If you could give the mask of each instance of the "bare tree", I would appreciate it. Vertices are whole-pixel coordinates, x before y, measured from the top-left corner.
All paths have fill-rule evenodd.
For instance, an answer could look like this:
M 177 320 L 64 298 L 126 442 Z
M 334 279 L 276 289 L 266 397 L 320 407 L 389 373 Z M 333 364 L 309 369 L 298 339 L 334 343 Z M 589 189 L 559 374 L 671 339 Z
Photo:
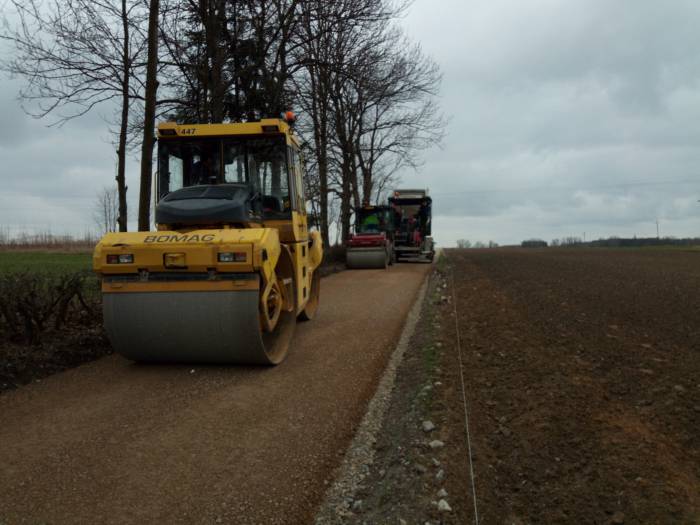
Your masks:
M 466 249 L 471 247 L 471 243 L 469 240 L 463 239 L 458 239 L 456 242 L 458 248 L 462 249 Z
M 434 101 L 440 87 L 440 75 L 438 65 L 423 54 L 418 46 L 412 46 L 399 31 L 384 31 L 382 45 L 373 47 L 364 57 L 368 66 L 355 84 L 360 102 L 358 110 L 359 126 L 355 148 L 362 179 L 362 205 L 369 205 L 375 193 L 379 196 L 384 188 L 393 181 L 396 173 L 403 168 L 418 168 L 422 163 L 418 156 L 419 151 L 441 142 L 445 121 Z
M 339 166 L 334 161 L 331 151 L 336 134 L 331 97 L 332 88 L 343 84 L 333 84 L 344 76 L 347 65 L 348 50 L 362 42 L 358 36 L 366 32 L 373 25 L 399 15 L 405 7 L 405 2 L 396 2 L 391 5 L 383 0 L 337 0 L 333 2 L 322 0 L 300 0 L 300 20 L 297 25 L 296 41 L 290 53 L 298 55 L 294 62 L 302 67 L 293 78 L 297 104 L 310 118 L 300 123 L 301 133 L 314 138 L 310 156 L 314 157 L 315 175 L 317 179 L 317 190 L 314 206 L 318 208 L 319 224 L 324 243 L 330 244 L 329 227 L 333 221 L 329 193 L 342 194 L 342 190 L 333 189 L 333 179 L 341 178 L 330 173 Z
M 144 119 L 141 155 L 141 169 L 138 220 L 138 231 L 148 231 L 150 227 L 150 208 L 152 177 L 153 149 L 155 142 L 155 124 L 156 102 L 158 83 L 157 79 L 158 57 L 159 0 L 149 0 L 149 8 L 147 46 L 147 63 L 144 110 Z
M 117 186 L 113 187 L 104 187 L 98 192 L 93 211 L 93 218 L 100 234 L 116 232 L 117 230 L 119 215 L 119 200 Z
M 385 20 L 363 23 L 336 30 L 328 47 L 332 50 L 330 61 L 333 66 L 328 74 L 327 93 L 330 109 L 330 157 L 329 190 L 340 195 L 340 216 L 343 241 L 349 236 L 352 213 L 358 208 L 380 200 L 394 181 L 399 170 L 406 167 L 415 168 L 421 164 L 417 152 L 440 141 L 445 122 L 435 105 L 434 99 L 439 87 L 440 77 L 437 65 L 423 55 L 418 47 L 410 45 L 398 29 L 392 29 Z
M 419 151 L 440 141 L 444 122 L 434 103 L 440 80 L 438 67 L 392 27 L 391 20 L 400 16 L 410 3 L 401 1 L 367 0 L 324 2 L 320 0 L 301 0 L 301 21 L 297 27 L 302 36 L 299 51 L 304 57 L 302 71 L 293 77 L 295 91 L 304 111 L 311 118 L 301 128 L 302 134 L 313 137 L 311 152 L 317 180 L 314 207 L 318 211 L 320 228 L 325 241 L 329 240 L 330 215 L 333 203 L 337 203 L 342 239 L 347 237 L 353 212 L 360 206 L 382 201 L 395 182 L 401 168 L 420 166 Z
M 160 78 L 166 94 L 157 103 L 178 120 L 201 122 L 243 121 L 276 116 L 289 107 L 291 77 L 301 66 L 295 62 L 299 55 L 290 55 L 297 43 L 300 0 L 239 0 L 235 2 L 220 0 L 199 0 L 186 3 L 165 1 L 161 35 L 162 49 Z
M 118 2 L 107 0 L 57 0 L 47 3 L 36 0 L 8 0 L 14 10 L 14 24 L 5 18 L 5 30 L 0 34 L 0 38 L 11 43 L 15 49 L 14 58 L 1 64 L 2 69 L 25 79 L 27 83 L 20 93 L 25 112 L 37 118 L 54 116 L 56 126 L 87 113 L 98 106 L 117 101 L 119 129 L 117 143 L 118 170 L 116 178 L 119 197 L 119 227 L 122 232 L 127 230 L 127 207 L 125 175 L 126 151 L 130 102 L 139 88 L 130 80 L 136 75 L 143 50 L 143 37 L 141 29 L 143 14 L 139 0 L 122 0 Z

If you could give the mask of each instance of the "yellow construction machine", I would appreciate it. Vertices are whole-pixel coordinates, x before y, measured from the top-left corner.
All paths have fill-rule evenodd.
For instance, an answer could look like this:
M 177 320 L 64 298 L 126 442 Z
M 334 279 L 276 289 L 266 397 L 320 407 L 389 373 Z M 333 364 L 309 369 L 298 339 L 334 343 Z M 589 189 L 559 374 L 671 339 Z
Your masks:
M 287 119 L 264 119 L 258 122 L 219 124 L 185 124 L 165 123 L 158 125 L 158 168 L 155 216 L 157 232 L 111 233 L 104 236 L 96 247 L 92 265 L 101 278 L 105 329 L 115 350 L 134 361 L 152 361 L 254 364 L 278 364 L 286 356 L 297 319 L 313 319 L 318 306 L 320 281 L 317 271 L 324 253 L 320 234 L 308 228 L 299 143 Z

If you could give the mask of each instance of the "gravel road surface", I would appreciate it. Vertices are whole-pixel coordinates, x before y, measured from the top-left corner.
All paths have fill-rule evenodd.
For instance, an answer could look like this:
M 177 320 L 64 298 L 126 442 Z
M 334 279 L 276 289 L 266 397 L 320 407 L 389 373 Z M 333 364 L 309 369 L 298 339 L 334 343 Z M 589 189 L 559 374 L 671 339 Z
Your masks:
M 283 364 L 275 368 L 136 365 L 118 356 L 105 358 L 0 396 L 0 523 L 309 523 L 372 395 L 429 266 L 425 264 L 399 264 L 388 270 L 347 271 L 323 279 L 321 305 L 317 319 L 299 325 L 290 355 Z

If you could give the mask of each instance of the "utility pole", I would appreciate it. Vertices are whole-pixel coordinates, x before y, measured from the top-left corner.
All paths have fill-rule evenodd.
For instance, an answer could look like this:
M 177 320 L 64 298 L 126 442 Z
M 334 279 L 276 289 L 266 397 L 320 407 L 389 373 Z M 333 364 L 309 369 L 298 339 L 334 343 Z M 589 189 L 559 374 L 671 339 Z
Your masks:
M 657 218 L 656 222 L 657 236 L 657 240 L 660 239 L 659 230 L 659 222 Z

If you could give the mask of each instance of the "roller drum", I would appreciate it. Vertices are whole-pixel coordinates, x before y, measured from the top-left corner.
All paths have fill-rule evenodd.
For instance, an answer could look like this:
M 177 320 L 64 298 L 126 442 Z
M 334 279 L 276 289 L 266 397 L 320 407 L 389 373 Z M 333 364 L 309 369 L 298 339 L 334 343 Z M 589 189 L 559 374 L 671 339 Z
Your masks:
M 368 249 L 348 249 L 346 252 L 346 264 L 348 268 L 355 269 L 386 268 L 388 264 L 388 257 L 386 249 L 383 247 L 378 248 Z
M 104 324 L 111 343 L 117 352 L 134 361 L 269 365 L 281 362 L 286 355 L 293 333 L 296 321 L 294 312 L 282 311 L 275 332 L 262 334 L 259 313 L 259 290 L 239 290 L 235 291 L 198 292 L 194 291 L 113 293 L 103 294 Z

